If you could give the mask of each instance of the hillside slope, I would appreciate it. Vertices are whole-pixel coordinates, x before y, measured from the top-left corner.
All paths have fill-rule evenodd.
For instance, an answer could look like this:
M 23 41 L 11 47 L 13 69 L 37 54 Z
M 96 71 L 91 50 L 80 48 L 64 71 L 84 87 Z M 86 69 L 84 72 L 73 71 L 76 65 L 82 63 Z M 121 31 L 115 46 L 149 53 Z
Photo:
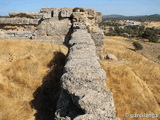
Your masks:
M 57 94 L 54 91 L 56 87 L 54 79 L 55 79 L 54 74 L 59 78 L 63 70 L 63 66 L 62 61 L 65 56 L 67 52 L 67 48 L 63 46 L 59 46 L 54 44 L 29 41 L 13 40 L 0 40 L 0 68 L 1 66 L 0 73 L 0 120 L 34 120 L 35 118 L 39 120 L 48 117 L 52 117 L 49 115 L 53 112 L 49 110 L 55 106 L 54 101 L 50 100 Z M 56 54 L 61 55 L 55 59 Z M 39 113 L 43 114 L 44 116 L 40 116 Z M 30 107 L 34 108 L 38 111 L 36 111 Z M 48 112 L 48 113 L 44 115 L 44 112 Z
M 159 74 L 160 68 L 160 64 L 156 63 L 151 60 L 148 59 L 138 52 L 133 51 L 132 49 L 134 49 L 132 45 L 128 42 L 126 38 L 118 37 L 106 37 L 105 39 L 105 43 L 103 47 L 103 51 L 104 53 L 108 53 L 116 55 L 121 62 L 114 62 L 110 60 L 102 60 L 100 61 L 102 66 L 105 70 L 108 76 L 108 78 L 106 82 L 109 87 L 109 88 L 113 93 L 116 107 L 117 111 L 117 116 L 124 120 L 128 120 L 129 118 L 124 117 L 126 113 L 131 114 L 159 114 L 160 112 L 160 72 Z M 136 118 L 134 119 L 141 120 L 150 120 L 153 118 Z
M 105 19 L 109 19 L 107 20 L 111 19 L 118 20 L 138 20 L 138 21 L 140 20 L 147 21 L 145 20 L 150 21 L 160 21 L 160 15 L 158 14 L 147 15 L 133 16 L 128 16 L 118 15 L 114 14 L 116 15 L 103 15 L 104 20 Z
M 56 83 L 53 79 L 58 80 L 61 75 L 63 70 L 64 60 L 64 56 L 67 52 L 67 48 L 63 46 L 59 46 L 54 44 L 38 42 L 17 40 L 0 40 L 0 67 L 1 65 L 0 74 L 0 120 L 33 120 L 35 119 L 42 120 L 54 117 L 53 116 L 55 103 L 53 100 L 57 95 L 57 89 Z M 132 114 L 156 114 L 160 113 L 160 64 L 156 63 L 142 55 L 141 52 L 136 52 L 132 50 L 133 46 L 128 42 L 126 38 L 118 37 L 105 37 L 105 43 L 103 49 L 104 53 L 108 53 L 116 55 L 118 58 L 119 62 L 103 59 L 99 61 L 107 74 L 107 79 L 106 83 L 109 88 L 113 93 L 115 103 L 117 111 L 117 116 L 124 120 L 130 120 L 124 117 L 125 113 Z M 151 120 L 151 118 L 136 118 L 136 120 Z M 59 57 L 55 57 L 58 52 Z M 30 108 L 33 107 L 34 109 Z

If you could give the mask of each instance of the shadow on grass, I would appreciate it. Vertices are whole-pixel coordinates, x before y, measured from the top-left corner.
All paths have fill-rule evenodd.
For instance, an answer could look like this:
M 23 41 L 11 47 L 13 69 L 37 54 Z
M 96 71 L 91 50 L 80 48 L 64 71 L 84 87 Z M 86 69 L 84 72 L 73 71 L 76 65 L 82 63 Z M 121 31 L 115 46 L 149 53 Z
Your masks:
M 135 51 L 137 50 L 130 48 L 126 48 L 133 51 Z
M 53 120 L 55 116 L 56 106 L 59 97 L 60 91 L 60 79 L 63 73 L 63 69 L 65 62 L 65 55 L 63 53 L 59 52 L 55 52 L 53 58 L 47 66 L 48 68 L 49 66 L 50 70 L 46 76 L 44 76 L 42 83 L 42 85 L 36 89 L 36 90 L 33 94 L 34 99 L 31 101 L 30 102 L 30 106 L 36 110 L 35 116 L 35 120 Z

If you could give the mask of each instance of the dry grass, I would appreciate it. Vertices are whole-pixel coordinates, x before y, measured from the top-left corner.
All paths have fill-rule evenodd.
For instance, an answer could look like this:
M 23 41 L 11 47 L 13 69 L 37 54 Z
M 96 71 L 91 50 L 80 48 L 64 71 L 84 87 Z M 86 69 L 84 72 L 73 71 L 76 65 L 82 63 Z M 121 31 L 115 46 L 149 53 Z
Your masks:
M 48 63 L 53 59 L 54 55 L 53 53 L 57 51 L 61 52 L 65 54 L 66 54 L 67 50 L 67 48 L 63 46 L 59 46 L 54 44 L 29 41 L 15 40 L 2 40 L 1 38 L 0 43 L 0 68 L 1 66 L 0 73 L 0 120 L 34 120 L 34 116 L 35 110 L 30 107 L 29 103 L 33 98 L 33 94 L 38 87 L 41 86 L 43 77 L 47 74 L 50 69 L 51 68 L 47 67 Z
M 52 70 L 48 65 L 54 57 L 54 52 L 58 51 L 66 54 L 67 48 L 63 46 L 59 46 L 54 44 L 28 41 L 16 40 L 0 40 L 0 98 L 0 120 L 34 120 L 35 118 L 34 114 L 36 112 L 29 104 L 30 101 L 34 99 L 33 94 L 40 85 L 42 87 L 39 89 L 43 89 L 42 81 L 46 75 Z M 124 115 L 125 113 L 134 114 L 140 114 L 144 113 L 149 114 L 156 114 L 160 113 L 160 71 L 160 65 L 151 61 L 143 56 L 137 52 L 130 50 L 134 47 L 122 37 L 105 37 L 105 43 L 103 49 L 104 53 L 115 54 L 119 60 L 124 60 L 125 64 L 120 63 L 115 65 L 112 61 L 104 60 L 100 61 L 108 76 L 107 83 L 108 87 L 113 93 L 118 116 L 123 120 L 129 120 L 129 118 L 125 118 Z M 136 120 L 151 120 L 151 118 L 147 119 L 140 118 Z M 45 101 L 46 104 L 49 101 Z M 52 67 L 55 68 L 53 64 Z M 49 84 L 51 83 L 44 83 Z
M 149 22 L 147 26 L 145 27 L 151 27 L 160 28 L 160 22 Z
M 105 39 L 105 43 L 103 47 L 103 49 L 104 53 L 108 53 L 113 54 L 117 56 L 119 60 L 123 60 L 126 64 L 114 64 L 106 60 L 101 60 L 102 67 L 104 68 L 108 76 L 107 83 L 108 87 L 113 93 L 118 117 L 119 117 L 124 120 L 128 120 L 129 118 L 124 117 L 125 113 L 134 114 L 140 114 L 144 113 L 149 114 L 159 114 L 159 118 L 160 116 L 160 84 L 160 64 L 155 63 L 146 58 L 137 52 L 133 51 L 133 46 L 127 42 L 125 38 L 119 37 L 106 37 Z M 138 120 L 151 120 L 151 118 L 135 118 Z

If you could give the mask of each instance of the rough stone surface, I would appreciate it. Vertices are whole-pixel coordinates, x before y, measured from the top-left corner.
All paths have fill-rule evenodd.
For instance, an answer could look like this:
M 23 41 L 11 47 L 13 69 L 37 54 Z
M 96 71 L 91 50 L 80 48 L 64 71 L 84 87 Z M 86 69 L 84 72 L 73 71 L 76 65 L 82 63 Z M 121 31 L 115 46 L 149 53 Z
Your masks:
M 23 25 L 27 24 L 32 25 L 38 25 L 40 21 L 40 19 L 36 19 L 22 18 L 0 18 L 0 24 L 4 24 L 9 25 L 7 24 L 14 25 Z
M 114 60 L 118 60 L 116 56 L 112 54 L 107 54 L 106 58 L 109 59 Z
M 95 14 L 96 18 L 94 19 L 96 19 L 96 23 L 100 23 L 102 20 L 102 13 L 100 12 L 96 12 L 96 16 Z
M 36 39 L 38 41 L 43 40 L 53 42 L 57 44 L 64 44 L 62 43 L 66 40 L 64 39 L 69 39 L 66 37 L 68 33 L 71 26 L 71 23 L 69 19 L 60 20 L 54 19 L 48 19 L 50 20 L 45 20 L 40 23 L 42 24 L 39 24 L 34 32 L 33 31 L 32 39 Z
M 2 36 L 4 38 L 12 38 L 13 39 L 18 38 L 22 38 L 27 39 L 31 38 L 32 34 L 32 32 L 30 31 L 9 31 L 5 32 L 0 32 L 0 36 Z
M 44 7 L 46 8 L 41 8 L 40 13 L 43 13 L 44 15 L 43 19 L 48 19 L 54 17 L 54 18 L 58 18 L 59 17 L 60 9 L 60 8 Z
M 86 13 L 88 18 L 90 19 L 94 19 L 95 17 L 95 13 L 94 9 L 86 9 Z
M 9 13 L 9 16 L 12 18 L 28 18 L 37 19 L 41 19 L 43 16 L 43 14 L 38 12 L 12 12 L 14 13 Z
M 64 68 L 64 73 L 62 77 L 61 78 L 62 85 L 62 89 L 60 97 L 57 105 L 56 118 L 57 120 L 59 119 L 64 120 L 62 119 L 68 120 L 72 119 L 77 120 L 103 120 L 101 119 L 110 120 L 118 120 L 118 118 L 116 118 L 116 113 L 112 94 L 108 89 L 107 91 L 105 82 L 106 78 L 106 73 L 101 67 L 98 61 L 98 59 L 96 55 L 96 48 L 94 42 L 91 37 L 89 33 L 85 30 L 78 29 L 77 31 L 72 34 L 72 37 L 69 43 L 71 47 L 70 47 L 68 55 L 66 59 L 67 60 L 66 64 Z
M 102 40 L 104 39 L 104 35 L 103 30 L 97 29 L 99 30 L 94 30 L 91 32 L 91 36 L 94 41 L 96 46 L 100 46 L 100 48 L 103 44 L 103 41 Z
M 71 17 L 72 13 L 72 9 L 70 8 L 62 8 L 61 11 L 61 17 L 65 18 L 66 17 Z

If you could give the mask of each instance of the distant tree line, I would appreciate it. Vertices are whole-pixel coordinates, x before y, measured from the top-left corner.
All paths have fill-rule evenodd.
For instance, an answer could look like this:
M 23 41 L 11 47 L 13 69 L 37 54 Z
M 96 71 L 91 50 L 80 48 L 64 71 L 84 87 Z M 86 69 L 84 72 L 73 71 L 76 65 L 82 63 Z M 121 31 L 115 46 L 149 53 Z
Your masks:
M 160 21 L 160 15 L 158 14 L 154 14 L 152 15 L 138 16 L 123 16 L 112 18 L 108 18 L 104 16 L 104 20 L 134 20 L 143 22 L 146 21 Z
M 123 28 L 117 26 L 113 28 L 109 28 L 109 32 L 105 33 L 105 35 L 110 36 L 121 36 L 131 38 L 136 38 L 134 37 L 138 38 L 147 39 L 150 41 L 148 42 L 153 42 L 157 43 L 159 38 L 160 33 L 160 29 L 157 29 L 153 27 L 154 28 L 145 28 L 145 26 L 126 26 Z
M 9 16 L 0 16 L 0 18 L 9 18 Z
M 117 20 L 105 21 L 104 19 L 100 24 L 100 26 L 105 26 L 103 27 L 110 26 L 122 26 L 122 24 L 118 23 Z

